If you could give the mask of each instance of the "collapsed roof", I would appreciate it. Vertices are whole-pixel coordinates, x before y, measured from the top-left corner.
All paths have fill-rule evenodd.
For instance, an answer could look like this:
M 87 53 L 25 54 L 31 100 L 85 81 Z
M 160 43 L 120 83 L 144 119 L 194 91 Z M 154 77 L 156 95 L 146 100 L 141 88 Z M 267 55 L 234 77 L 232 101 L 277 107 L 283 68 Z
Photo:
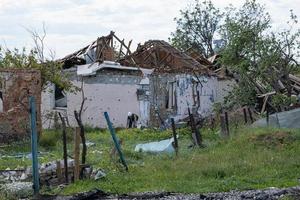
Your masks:
M 131 54 L 130 47 L 132 41 L 133 40 L 129 41 L 128 45 L 125 44 L 124 40 L 125 39 L 121 40 L 115 35 L 115 33 L 111 31 L 109 35 L 100 37 L 98 38 L 90 44 L 75 52 L 64 57 L 64 58 L 57 60 L 60 62 L 64 63 L 64 68 L 68 68 L 73 66 L 76 65 L 81 65 L 89 63 L 98 62 L 102 62 L 106 60 L 109 61 L 117 61 L 122 57 Z M 119 52 L 115 51 L 117 46 L 121 47 L 120 48 Z
M 204 73 L 209 74 L 208 66 L 201 64 L 196 60 L 190 56 L 185 53 L 180 51 L 166 42 L 161 40 L 149 40 L 142 45 L 138 45 L 137 50 L 131 54 L 128 55 L 118 61 L 123 65 L 128 66 L 138 66 L 144 68 L 154 68 L 154 72 L 162 73 L 166 72 L 168 73 L 181 72 L 179 73 L 187 72 L 191 72 Z
M 142 45 L 138 45 L 136 51 L 132 53 L 130 47 L 132 40 L 126 46 L 125 41 L 120 39 L 111 31 L 110 34 L 99 38 L 83 48 L 57 61 L 64 63 L 64 68 L 69 68 L 75 65 L 83 65 L 89 63 L 108 61 L 118 62 L 124 66 L 137 67 L 149 69 L 154 69 L 154 73 L 189 73 L 214 74 L 209 69 L 210 62 L 201 63 L 186 53 L 180 51 L 166 42 L 161 40 L 149 40 Z

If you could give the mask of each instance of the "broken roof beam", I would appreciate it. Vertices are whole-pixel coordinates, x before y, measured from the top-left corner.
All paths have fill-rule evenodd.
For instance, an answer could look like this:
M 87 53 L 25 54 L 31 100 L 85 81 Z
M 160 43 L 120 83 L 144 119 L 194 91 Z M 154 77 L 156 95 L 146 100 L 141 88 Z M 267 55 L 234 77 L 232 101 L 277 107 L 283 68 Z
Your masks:
M 126 57 L 129 53 L 130 55 L 130 51 L 128 51 L 128 48 L 129 50 L 132 43 L 132 40 L 130 40 L 127 47 L 128 47 L 126 54 L 125 55 Z
M 124 43 L 124 39 L 123 39 L 121 44 L 120 47 L 118 57 L 117 59 L 120 59 L 122 51 L 123 43 Z
M 123 41 L 119 39 L 116 35 L 113 35 L 113 36 L 120 44 L 124 46 L 124 48 L 126 48 L 129 53 L 130 55 L 131 53 L 131 52 L 128 46 L 124 43 L 124 38 Z

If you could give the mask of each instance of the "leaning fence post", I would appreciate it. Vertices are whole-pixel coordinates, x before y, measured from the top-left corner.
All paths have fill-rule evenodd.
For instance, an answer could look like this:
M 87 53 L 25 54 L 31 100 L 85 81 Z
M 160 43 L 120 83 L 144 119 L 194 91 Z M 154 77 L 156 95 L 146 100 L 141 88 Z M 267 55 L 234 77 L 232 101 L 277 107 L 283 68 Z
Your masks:
M 109 129 L 113 140 L 116 148 L 120 157 L 120 159 L 126 170 L 127 171 L 128 171 L 128 167 L 123 155 L 121 149 L 119 142 L 115 133 L 115 131 L 109 118 L 109 116 L 107 112 L 104 112 L 104 115 L 107 122 L 108 126 Z
M 30 114 L 31 130 L 31 142 L 32 160 L 32 167 L 33 179 L 33 183 L 34 195 L 40 194 L 39 193 L 39 179 L 38 160 L 38 153 L 37 136 L 36 117 L 36 105 L 35 98 L 32 96 L 29 97 L 30 110 Z
M 178 156 L 178 142 L 177 137 L 175 124 L 174 119 L 175 118 L 171 118 L 172 128 L 173 135 L 174 139 L 174 145 L 176 156 Z
M 247 119 L 247 115 L 246 108 L 244 106 L 243 108 L 244 122 L 246 125 L 248 120 Z
M 202 137 L 200 133 L 199 129 L 197 129 L 195 122 L 194 117 L 190 110 L 190 108 L 188 108 L 189 117 L 190 121 L 191 128 L 192 130 L 192 135 L 195 145 L 199 146 L 197 147 L 202 146 Z

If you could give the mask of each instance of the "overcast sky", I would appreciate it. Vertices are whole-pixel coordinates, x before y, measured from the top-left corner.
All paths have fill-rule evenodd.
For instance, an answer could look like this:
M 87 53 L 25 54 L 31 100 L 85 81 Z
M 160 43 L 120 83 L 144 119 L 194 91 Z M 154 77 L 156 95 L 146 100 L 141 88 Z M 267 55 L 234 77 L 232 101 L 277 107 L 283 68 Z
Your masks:
M 115 31 L 117 36 L 126 41 L 133 39 L 134 44 L 141 43 L 150 39 L 160 39 L 167 40 L 171 32 L 175 30 L 176 25 L 173 18 L 179 16 L 179 10 L 185 8 L 193 0 L 59 0 L 18 0 L 14 1 L 10 0 L 0 0 L 0 45 L 10 48 L 31 47 L 32 43 L 30 35 L 25 28 L 40 30 L 44 21 L 46 25 L 47 34 L 46 41 L 47 48 L 56 52 L 56 59 L 71 53 L 88 44 L 100 36 L 109 34 L 110 30 Z M 284 23 L 288 20 L 289 14 L 289 10 L 293 9 L 295 14 L 300 13 L 300 0 L 257 0 L 266 6 L 267 10 L 272 16 L 275 29 L 280 29 Z M 212 0 L 220 9 L 225 7 L 230 3 L 236 6 L 241 6 L 241 0 Z

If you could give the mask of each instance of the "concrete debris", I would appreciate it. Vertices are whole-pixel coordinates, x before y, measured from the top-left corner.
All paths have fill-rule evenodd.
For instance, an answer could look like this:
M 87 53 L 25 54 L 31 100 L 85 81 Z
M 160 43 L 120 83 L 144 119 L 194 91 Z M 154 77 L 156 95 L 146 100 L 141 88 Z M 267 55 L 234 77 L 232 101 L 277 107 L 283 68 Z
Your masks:
M 5 170 L 0 170 L 0 183 L 9 183 L 21 180 L 21 178 L 24 180 L 26 180 L 22 178 L 24 178 L 25 170 L 16 170 L 18 169 L 14 170 L 7 169 Z
M 30 181 L 32 177 L 32 167 L 28 167 L 23 169 L 18 169 L 18 168 L 13 170 L 9 169 L 9 168 L 5 170 L 0 170 L 0 183 L 12 183 L 22 181 Z M 59 175 L 57 173 L 57 161 L 52 161 L 54 162 L 44 163 L 39 166 L 39 168 L 40 180 L 42 185 L 54 185 L 59 184 L 60 180 L 57 180 Z M 73 171 L 72 169 L 74 166 L 74 160 L 69 158 L 68 163 L 69 172 L 72 176 Z M 64 164 L 63 160 L 60 160 L 61 171 L 65 170 L 64 169 Z
M 33 184 L 30 182 L 14 182 L 12 183 L 8 183 L 1 186 L 1 188 L 4 192 L 10 196 L 12 196 L 20 198 L 24 198 L 32 195 L 33 193 Z
M 58 160 L 60 161 L 55 161 L 44 163 L 39 166 L 40 184 L 46 186 L 56 186 L 61 184 L 65 182 L 64 173 L 64 164 L 63 160 Z M 23 169 L 16 169 L 12 170 L 8 168 L 8 169 L 4 170 L 0 170 L 0 184 L 10 184 L 28 181 L 31 181 L 32 177 L 32 167 L 28 167 Z M 83 178 L 98 180 L 106 177 L 106 173 L 100 169 L 93 170 L 92 166 L 85 166 L 83 173 Z M 74 160 L 69 158 L 68 163 L 68 174 L 69 182 L 73 182 L 71 181 L 74 180 Z M 59 165 L 59 168 L 56 166 Z

